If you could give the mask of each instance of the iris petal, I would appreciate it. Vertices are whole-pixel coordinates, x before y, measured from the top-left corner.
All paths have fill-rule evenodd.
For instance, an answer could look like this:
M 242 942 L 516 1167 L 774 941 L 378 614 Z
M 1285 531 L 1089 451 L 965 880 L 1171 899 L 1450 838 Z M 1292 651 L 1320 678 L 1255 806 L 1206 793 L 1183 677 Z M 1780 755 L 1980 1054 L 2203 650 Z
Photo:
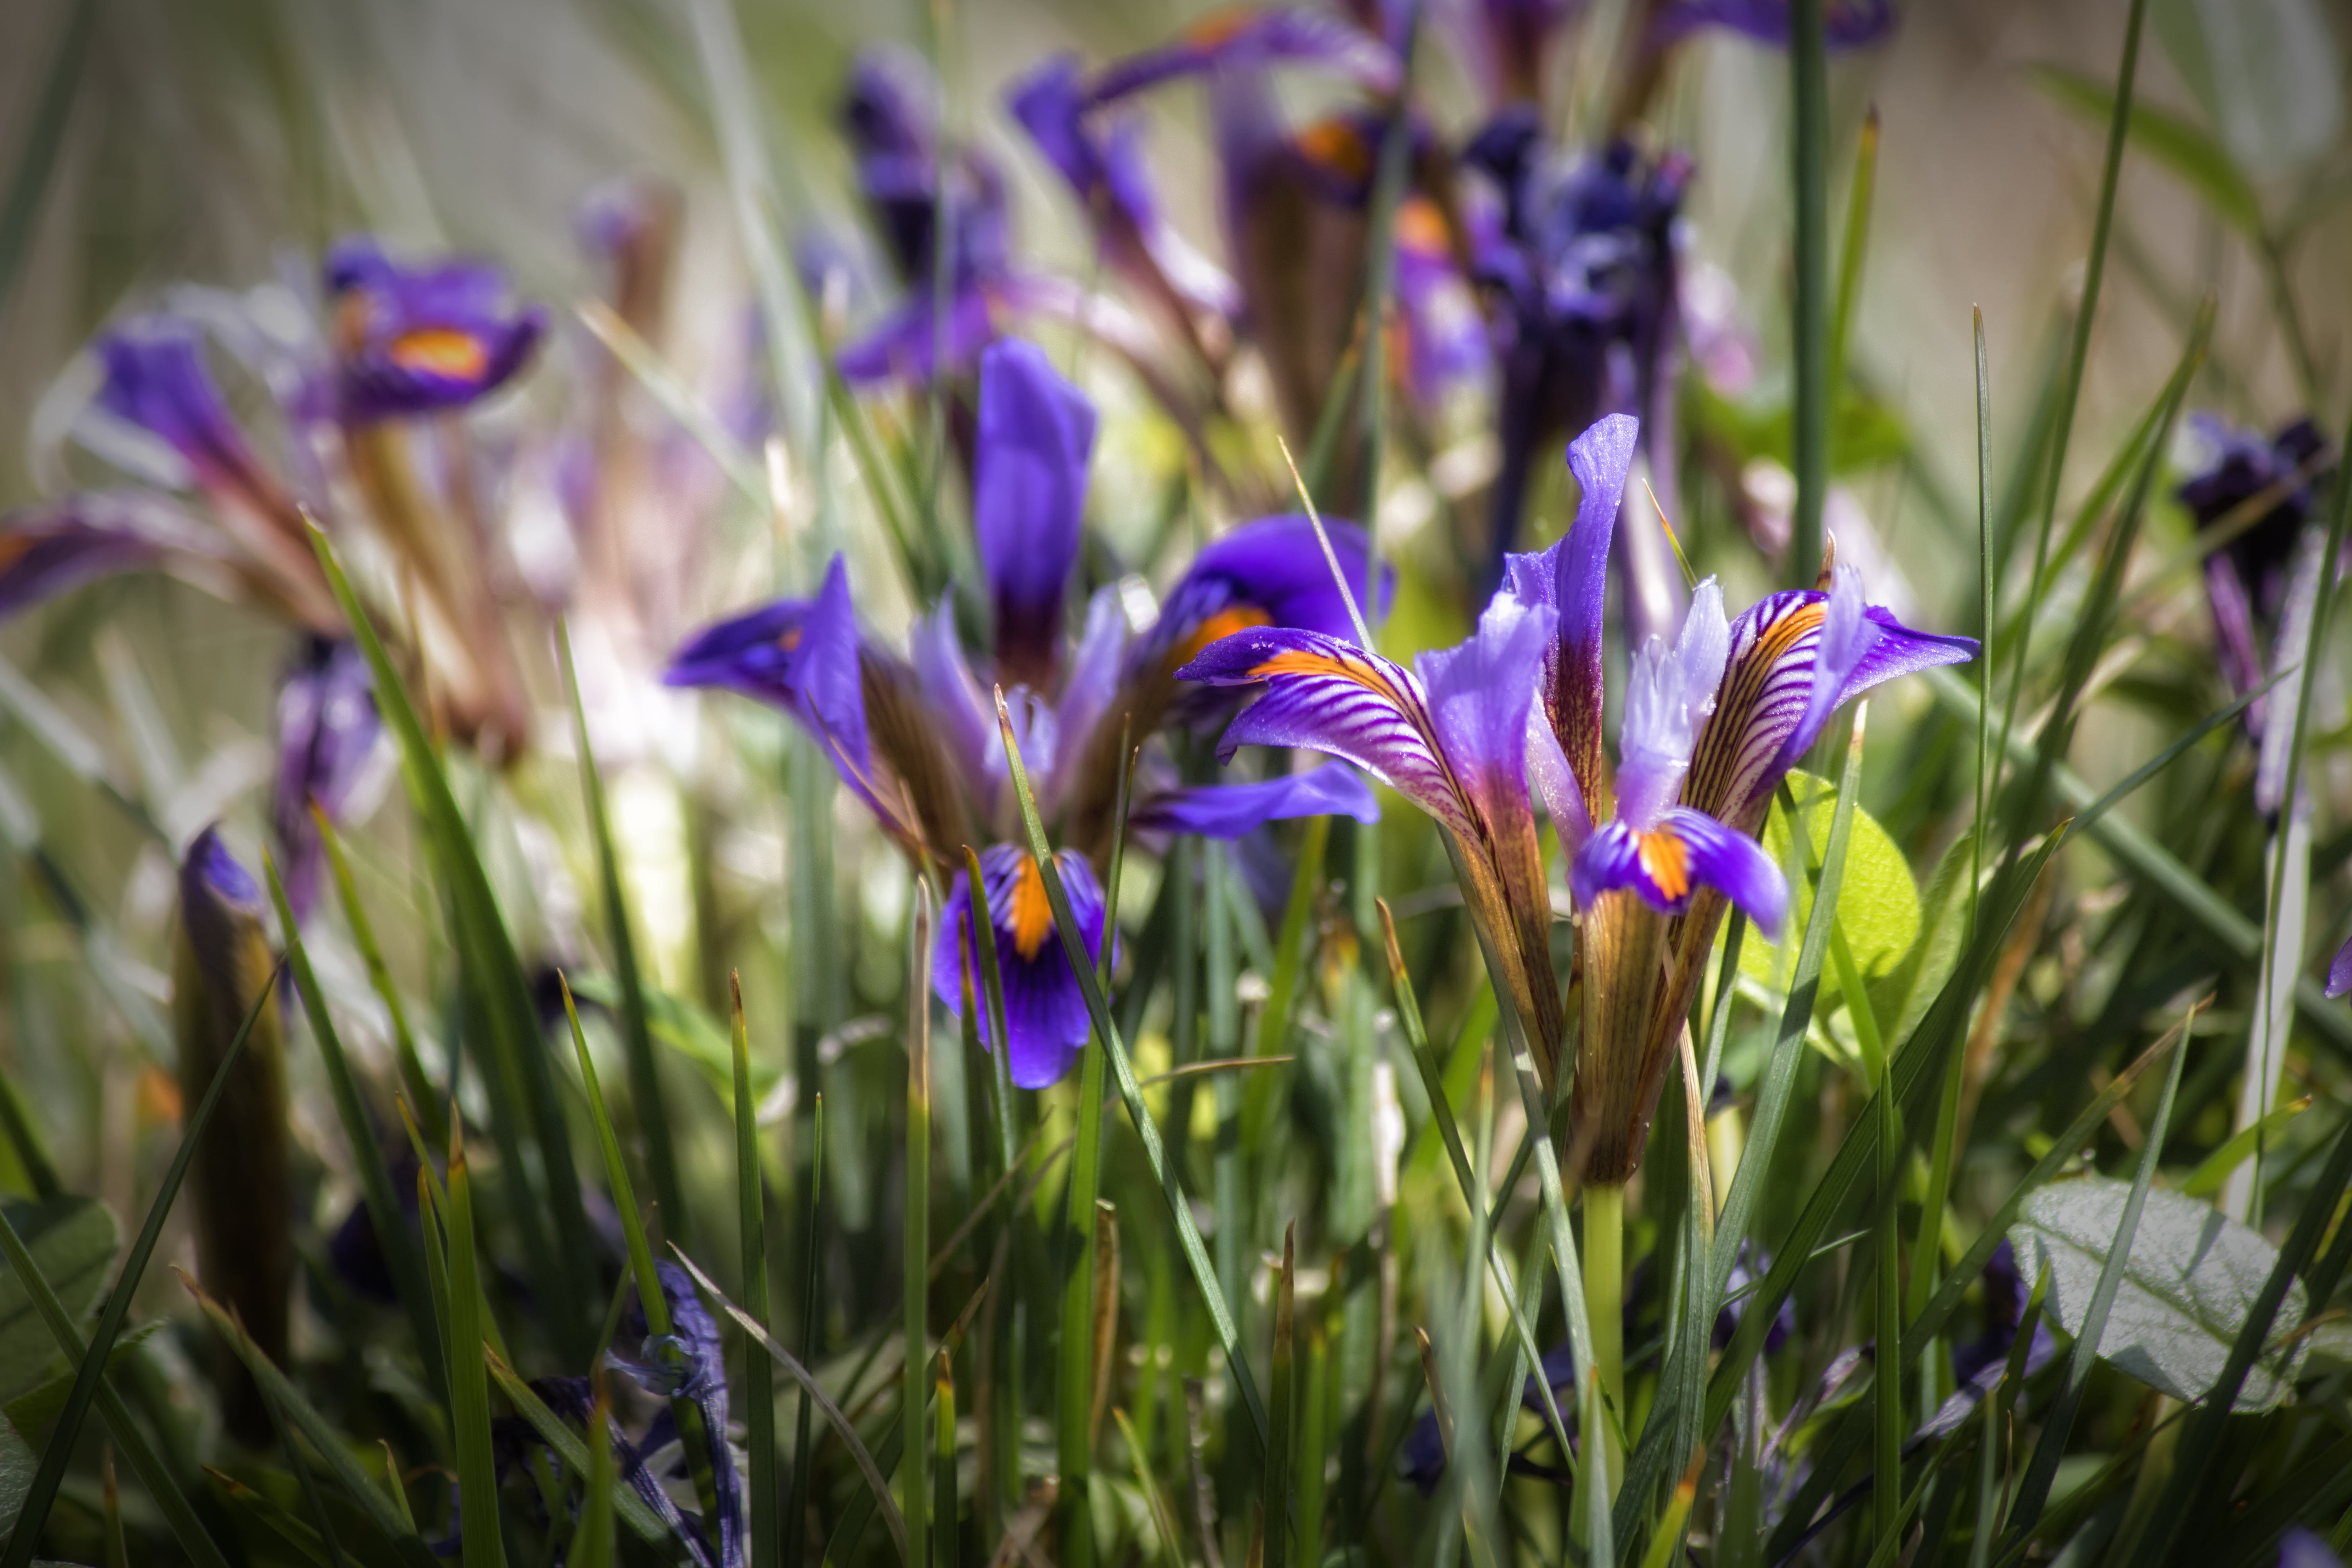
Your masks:
M 1038 868 L 1025 849 L 1000 843 L 981 853 L 981 864 L 1006 1015 L 1009 1074 L 1016 1087 L 1039 1089 L 1059 1080 L 1075 1062 L 1091 1027 L 1083 991 L 1055 930 Z M 969 880 L 957 876 L 945 900 L 932 961 L 933 991 L 951 1014 L 961 1015 L 966 966 L 978 974 L 979 949 L 971 930 Z M 1065 850 L 1054 859 L 1087 952 L 1099 951 L 1107 918 L 1101 890 L 1083 857 Z M 983 1047 L 995 1048 L 984 1005 L 975 1022 Z
M 1061 611 L 1066 586 L 1078 552 L 1087 474 L 1097 422 L 1093 406 L 1078 390 L 1055 371 L 1041 348 L 1021 340 L 1004 340 L 982 354 L 972 521 L 995 609 L 998 674 L 1008 685 L 1021 679 L 1043 690 L 1050 682 L 1062 634 Z
M 1377 822 L 1380 814 L 1376 798 L 1353 768 L 1337 762 L 1323 763 L 1307 772 L 1254 784 L 1192 786 L 1162 791 L 1139 803 L 1129 816 L 1130 829 L 1145 832 L 1188 833 L 1222 840 L 1235 839 L 1271 821 L 1327 815 L 1344 816 L 1364 824 Z
M 1631 890 L 1661 913 L 1675 917 L 1686 913 L 1700 887 L 1714 887 L 1746 912 L 1767 935 L 1776 934 L 1786 913 L 1788 893 L 1781 873 L 1755 840 L 1696 810 L 1676 806 L 1663 813 L 1653 826 L 1640 830 L 1619 819 L 1596 830 L 1575 858 L 1570 873 L 1571 891 L 1579 909 L 1586 909 L 1605 891 Z

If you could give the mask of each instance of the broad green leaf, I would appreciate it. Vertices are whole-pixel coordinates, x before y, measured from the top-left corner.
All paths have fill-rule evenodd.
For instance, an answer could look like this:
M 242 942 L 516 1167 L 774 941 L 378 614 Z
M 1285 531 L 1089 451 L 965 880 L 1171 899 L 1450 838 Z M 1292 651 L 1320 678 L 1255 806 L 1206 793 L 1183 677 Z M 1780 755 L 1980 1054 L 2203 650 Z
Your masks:
M 14 1425 L 0 1417 L 0 1533 L 12 1530 L 30 1490 L 38 1462 L 32 1449 Z
M 1967 937 L 1968 882 L 1970 873 L 1973 828 L 1952 843 L 1937 864 L 1919 899 L 1919 925 L 1917 938 L 1892 970 L 1866 984 L 1877 1017 L 1894 1021 L 1886 1038 L 1898 1047 L 1916 1027 L 1954 969 Z
M 2193 1199 L 2171 1192 L 2149 1192 L 2120 1288 L 2098 1346 L 2098 1354 L 2114 1367 L 2183 1402 L 2197 1401 L 2216 1383 L 2255 1298 L 2279 1258 L 2276 1249 L 2256 1233 Z M 2059 1321 L 2071 1334 L 2080 1329 L 2131 1186 L 2124 1181 L 2093 1177 L 2042 1189 L 2028 1197 L 2010 1237 L 2029 1279 L 2046 1263 L 2051 1271 L 2050 1302 Z M 2274 1352 L 2256 1361 L 2240 1392 L 2236 1409 L 2268 1409 L 2285 1396 L 2294 1370 Z M 2298 1281 L 2289 1290 L 2273 1327 L 2290 1329 L 2305 1315 L 2305 1292 Z
M 2205 130 L 2168 110 L 2139 99 L 2132 104 L 2131 139 L 2139 150 L 2189 185 L 2214 214 L 2249 237 L 2260 236 L 2263 223 L 2255 193 L 2227 150 Z M 2030 71 L 2030 78 L 2058 103 L 2103 126 L 2114 114 L 2114 100 L 2110 84 L 2061 67 L 2044 66 Z
M 47 1376 L 0 1405 L 0 1415 L 22 1431 L 44 1432 L 66 1405 L 78 1368 L 54 1358 Z M 109 1377 L 120 1377 L 127 1362 L 138 1352 L 138 1347 L 165 1327 L 168 1320 L 157 1318 L 120 1334 L 107 1362 Z
M 9 1203 L 7 1214 L 68 1313 L 79 1321 L 96 1303 L 120 1245 L 119 1226 L 112 1212 L 96 1199 L 83 1196 L 61 1196 L 38 1203 Z M 55 1341 L 37 1313 L 22 1282 L 0 1261 L 0 1403 L 10 1401 L 38 1385 L 58 1357 Z
M 1856 805 L 1836 913 L 1856 965 L 1868 983 L 1882 976 L 1891 977 L 1919 938 L 1920 899 L 1904 856 L 1881 826 Z M 1837 802 L 1837 788 L 1828 780 L 1798 771 L 1788 774 L 1788 788 L 1807 825 L 1811 845 L 1809 865 L 1822 864 Z M 1766 984 L 1785 984 L 1794 955 L 1752 933 L 1739 956 L 1742 972 Z M 1791 865 L 1792 837 L 1788 820 L 1777 799 L 1765 826 L 1762 840 L 1767 854 L 1783 868 Z M 1809 880 L 1793 878 L 1790 907 L 1783 926 L 1782 940 L 1792 944 L 1805 929 L 1813 899 Z M 1824 997 L 1837 992 L 1833 975 L 1825 970 L 1821 982 Z

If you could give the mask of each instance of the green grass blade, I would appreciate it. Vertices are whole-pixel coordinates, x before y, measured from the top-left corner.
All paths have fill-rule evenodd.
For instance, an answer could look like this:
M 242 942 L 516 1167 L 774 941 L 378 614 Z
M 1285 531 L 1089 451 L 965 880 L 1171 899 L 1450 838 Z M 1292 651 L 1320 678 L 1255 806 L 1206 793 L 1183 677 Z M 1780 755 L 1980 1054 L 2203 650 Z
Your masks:
M 901 1478 L 908 1563 L 921 1568 L 929 1563 L 928 1447 L 916 1421 L 925 1404 L 929 1370 L 928 1298 L 930 1124 L 930 886 L 927 879 L 917 879 L 908 955 L 906 1111 L 903 1154 L 904 1192 L 902 1203 L 903 1338 L 901 1418 L 909 1436 L 903 1448 Z M 1076 1489 L 1083 1498 L 1083 1479 Z
M 2060 763 L 2051 769 L 2051 785 L 2062 802 L 2084 813 L 2083 832 L 2146 889 L 2159 896 L 2238 962 L 2249 965 L 2260 959 L 2262 931 L 2165 847 L 2122 818 L 2088 819 L 2088 809 L 2100 800 L 2099 793 L 2070 769 Z M 2294 998 L 2299 1017 L 2314 1036 L 2330 1046 L 2342 1058 L 2352 1061 L 2352 1013 L 2326 998 L 2316 984 L 2307 979 L 2298 981 Z M 1971 723 L 1979 710 L 1977 693 L 1945 669 L 1928 669 L 1919 675 L 1940 702 Z M 2012 735 L 2007 752 L 2010 762 L 2021 766 L 2033 763 L 2037 754 L 2031 743 Z
M 1309 924 L 1317 894 L 1321 888 L 1330 829 L 1328 817 L 1309 818 L 1302 831 L 1292 882 L 1278 931 L 1265 1003 L 1261 1009 L 1255 1052 L 1261 1056 L 1285 1055 L 1300 979 L 1307 959 Z M 1242 1143 L 1244 1149 L 1264 1148 L 1270 1133 L 1284 1075 L 1261 1072 L 1243 1089 Z M 1231 912 L 1213 909 L 1210 912 L 1212 941 L 1224 940 L 1223 963 L 1229 974 L 1233 959 L 1230 951 Z M 1224 849 L 1211 850 L 1221 861 L 1219 885 L 1234 882 Z
M 389 1167 L 307 952 L 298 944 L 289 948 L 288 962 L 324 1066 L 341 1123 L 355 1161 L 369 1216 L 430 1378 L 437 1384 L 443 1361 L 429 1289 Z M 283 931 L 291 936 L 299 929 L 274 862 L 265 855 L 264 874 Z
M 740 1247 L 746 1310 L 764 1326 L 770 1320 L 767 1241 L 756 1103 L 751 1090 L 747 1029 L 739 975 L 730 975 L 732 1065 Z M 779 1568 L 779 1531 L 782 1525 L 776 1504 L 777 1450 L 772 1379 L 752 1356 L 746 1355 L 747 1402 L 748 1499 L 751 1568 Z
M 590 1477 L 597 1463 L 593 1450 L 600 1448 L 612 1455 L 609 1440 L 590 1444 L 555 1415 L 519 1374 L 492 1351 L 486 1358 L 488 1372 L 514 1409 L 572 1472 Z M 661 1517 L 656 1514 L 623 1479 L 614 1475 L 604 1489 L 620 1523 L 674 1563 L 688 1563 L 698 1561 L 680 1533 Z
M 97 29 L 100 7 L 96 0 L 77 0 L 51 58 L 0 216 L 0 309 L 5 309 L 35 235 L 47 192 L 58 163 L 77 92 Z
M 1193 1219 L 1178 1170 L 1168 1161 L 1160 1136 L 1143 1098 L 1094 969 L 1092 955 L 1086 952 L 1063 886 L 1000 690 L 996 697 L 1000 729 L 1005 739 L 1007 759 L 1031 852 L 1037 858 L 1046 894 L 1066 953 L 1078 977 L 1093 1028 L 1105 1047 L 1121 1095 L 1177 1231 L 1180 1244 L 1201 1292 L 1239 1395 L 1262 1446 L 1268 1432 L 1266 1409 L 1239 1342 L 1238 1329 Z
M 2159 1163 L 2187 1052 L 2176 1049 L 2147 1137 L 2131 1189 L 2067 1363 L 2060 1391 L 2043 1421 L 2041 1434 L 2019 1489 L 2010 1522 L 2012 1531 L 2028 1531 L 2040 1518 L 2084 1397 L 2110 1311 L 2121 1287 L 2147 1195 Z M 2192 1022 L 2197 1008 L 2192 1003 L 2188 1018 Z M 2184 1037 L 2191 1024 L 2184 1022 Z
M 1874 103 L 1867 110 L 1859 137 L 1843 229 L 1834 306 L 1832 315 L 1824 377 L 1826 394 L 1833 409 L 1845 384 L 1852 325 L 1858 302 L 1868 238 L 1880 137 L 1880 120 Z
M 1829 379 L 1827 188 L 1827 80 L 1822 0 L 1790 0 L 1789 57 L 1790 75 L 1792 185 L 1794 193 L 1793 279 L 1791 327 L 1793 396 L 1791 467 L 1797 485 L 1786 575 L 1793 587 L 1811 587 L 1822 548 L 1822 521 L 1828 473 L 1828 438 L 1834 389 Z
M 932 1467 L 933 1491 L 932 1507 L 935 1568 L 957 1568 L 959 1554 L 956 1407 L 950 1352 L 944 1346 L 935 1359 L 932 1370 L 932 1405 L 934 1416 Z
M 1286 1568 L 1290 1555 L 1289 1531 L 1285 1520 L 1293 1490 L 1293 1440 L 1295 1423 L 1295 1268 L 1296 1222 L 1286 1228 L 1282 1258 L 1275 1284 L 1270 1415 L 1270 1431 L 1264 1456 L 1263 1493 L 1269 1520 L 1262 1568 Z
M 310 1442 L 358 1510 L 414 1568 L 427 1568 L 434 1561 L 430 1552 L 380 1488 L 368 1478 L 350 1451 L 347 1438 L 321 1415 L 293 1382 L 263 1353 L 225 1306 L 205 1293 L 184 1274 L 181 1280 L 214 1328 L 226 1341 L 291 1423 Z M 487 1441 L 487 1415 L 482 1431 Z
M 556 641 L 572 721 L 584 803 L 596 853 L 600 888 L 622 1005 L 620 1010 L 635 1118 L 665 1234 L 685 1245 L 690 1243 L 690 1223 L 670 1138 L 670 1123 L 661 1088 L 629 911 L 600 773 L 593 755 L 566 624 L 560 616 L 556 624 Z
M 744 1310 L 725 1297 L 711 1280 L 683 1253 L 675 1254 L 699 1288 L 760 1344 L 775 1362 L 799 1384 L 804 1394 L 827 1419 L 857 1464 L 903 1562 L 912 1563 L 905 1522 L 874 1457 L 858 1436 L 854 1426 L 805 1366 Z
M 148 1489 L 184 1552 L 201 1568 L 227 1568 L 227 1561 L 181 1489 L 166 1461 L 152 1447 L 109 1382 L 101 1378 L 96 1385 L 95 1400 L 115 1442 Z M 61 1354 L 79 1365 L 91 1365 L 93 1358 L 68 1312 L 5 1211 L 0 1209 L 0 1251 L 46 1324 Z M 20 1551 L 29 1562 L 44 1521 L 32 1515 L 28 1492 L 14 1523 L 9 1543 L 11 1556 Z M 72 1446 L 52 1436 L 47 1452 Z
M 600 1441 L 589 1448 L 583 1500 L 571 1561 L 578 1568 L 614 1568 L 617 1550 L 615 1497 L 617 1479 L 617 1458 L 611 1444 Z M 602 1432 L 611 1417 L 600 1377 L 590 1421 L 591 1431 Z
M 2180 1182 L 2179 1189 L 2184 1196 L 2205 1198 L 2220 1193 L 2231 1173 L 2255 1152 L 2258 1145 L 2273 1147 L 2288 1124 L 2311 1105 L 2311 1096 L 2305 1094 L 2278 1106 L 2260 1121 L 2239 1132 L 2220 1146 Z
M 2137 57 L 2148 0 L 2132 0 L 2126 25 L 2091 241 L 2068 354 L 2052 421 L 2049 450 L 2042 467 L 2043 494 L 2030 583 L 2037 587 L 2043 580 L 2069 443 L 2088 355 L 2113 221 L 2117 186 L 2130 123 Z M 2033 618 L 2038 608 L 2038 592 L 2028 595 L 2007 706 L 2000 730 L 2005 752 L 2028 662 Z
M 508 1181 L 528 1184 L 535 1172 L 552 1235 L 525 1204 L 516 1205 L 540 1299 L 548 1310 L 559 1353 L 576 1364 L 587 1359 L 593 1325 L 585 1315 L 598 1296 L 590 1280 L 590 1261 L 596 1256 L 565 1122 L 524 973 L 436 752 L 384 647 L 324 534 L 313 526 L 313 549 L 354 638 L 370 664 L 378 710 L 398 744 L 406 783 L 448 903 L 451 940 L 488 1040 L 483 1079 L 493 1094 L 494 1123 Z
M 312 803 L 311 816 L 330 866 L 341 907 L 373 986 L 389 1016 L 399 1074 L 414 1114 L 419 1119 L 425 1136 L 434 1149 L 446 1150 L 446 1131 L 442 1097 L 427 1078 L 400 994 L 357 891 L 355 879 L 340 836 L 324 811 Z
M 803 1228 L 804 1250 L 800 1293 L 801 1359 L 805 1363 L 814 1359 L 822 1312 L 819 1271 L 822 1257 L 822 1182 L 824 1131 L 823 1095 L 814 1095 L 810 1125 L 813 1146 L 807 1186 Z M 797 1400 L 792 1479 L 782 1522 L 783 1568 L 800 1568 L 805 1553 L 806 1519 L 814 1459 L 813 1402 L 803 1391 Z
M 450 1332 L 447 1366 L 451 1428 L 461 1499 L 460 1527 L 465 1560 L 468 1564 L 499 1568 L 505 1558 L 498 1502 L 497 1468 L 491 1430 L 483 1328 L 486 1313 L 476 1241 L 470 1175 L 464 1151 L 462 1123 L 453 1122 L 448 1170 L 448 1304 Z
M 82 1423 L 102 1383 L 106 1365 L 166 1220 L 185 1179 L 197 1147 L 258 1019 L 273 996 L 285 958 L 272 971 L 224 1054 L 210 1086 L 186 1125 L 178 1148 L 119 1273 L 79 1363 L 76 1376 L 25 1499 L 0 1568 L 26 1568 L 73 1452 Z M 289 942 L 289 952 L 299 951 L 299 941 Z
M 1180 1546 L 1180 1537 L 1160 1489 L 1152 1474 L 1147 1447 L 1122 1408 L 1111 1412 L 1127 1447 L 1139 1486 L 1146 1499 L 1159 1559 L 1164 1568 L 1183 1568 L 1184 1561 Z
M 293 1438 L 283 1410 L 265 1388 L 261 1396 L 269 1419 L 290 1468 L 295 1475 L 307 1509 L 312 1518 L 331 1568 L 344 1568 L 344 1553 L 309 1465 Z

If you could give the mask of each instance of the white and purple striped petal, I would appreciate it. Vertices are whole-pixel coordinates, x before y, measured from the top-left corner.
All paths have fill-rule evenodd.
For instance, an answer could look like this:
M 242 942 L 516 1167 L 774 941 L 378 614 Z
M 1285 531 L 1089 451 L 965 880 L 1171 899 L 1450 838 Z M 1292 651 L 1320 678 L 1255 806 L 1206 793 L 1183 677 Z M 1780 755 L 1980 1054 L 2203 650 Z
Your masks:
M 1222 688 L 1264 684 L 1265 691 L 1229 725 L 1218 749 L 1221 760 L 1229 760 L 1242 743 L 1305 747 L 1340 756 L 1382 779 L 1446 826 L 1463 833 L 1473 831 L 1468 805 L 1439 754 L 1427 697 L 1417 676 L 1390 660 L 1332 637 L 1302 630 L 1259 626 L 1218 640 L 1177 671 L 1177 679 Z
M 1766 935 L 1778 935 L 1789 900 L 1784 878 L 1756 840 L 1700 812 L 1679 806 L 1666 809 L 1648 829 L 1637 829 L 1621 818 L 1598 828 L 1577 854 L 1570 868 L 1570 891 L 1579 910 L 1588 909 L 1604 892 L 1630 889 L 1658 912 L 1675 917 L 1687 913 L 1696 890 L 1703 886 L 1717 889 L 1750 917 Z
M 1718 584 L 1710 577 L 1696 589 L 1680 639 L 1673 650 L 1653 637 L 1633 658 L 1624 702 L 1616 788 L 1619 816 L 1637 830 L 1647 829 L 1677 797 L 1700 726 L 1711 712 L 1727 658 L 1728 636 Z
M 1359 773 L 1347 763 L 1330 761 L 1306 772 L 1254 784 L 1188 786 L 1160 791 L 1139 804 L 1129 816 L 1129 827 L 1138 832 L 1184 833 L 1223 840 L 1234 840 L 1271 821 L 1321 816 L 1345 816 L 1366 825 L 1379 820 L 1378 802 Z
M 1852 591 L 1856 609 L 1850 622 L 1842 612 L 1828 673 L 1836 680 L 1822 679 L 1824 626 L 1833 595 L 1815 590 L 1789 590 L 1761 599 L 1732 622 L 1728 658 L 1713 714 L 1699 739 L 1681 795 L 1683 803 L 1752 831 L 1780 778 L 1813 742 L 1833 709 L 1885 681 L 1933 666 L 1963 663 L 1976 656 L 1978 644 L 1971 638 L 1921 633 L 1905 626 L 1882 607 L 1859 605 L 1859 584 Z

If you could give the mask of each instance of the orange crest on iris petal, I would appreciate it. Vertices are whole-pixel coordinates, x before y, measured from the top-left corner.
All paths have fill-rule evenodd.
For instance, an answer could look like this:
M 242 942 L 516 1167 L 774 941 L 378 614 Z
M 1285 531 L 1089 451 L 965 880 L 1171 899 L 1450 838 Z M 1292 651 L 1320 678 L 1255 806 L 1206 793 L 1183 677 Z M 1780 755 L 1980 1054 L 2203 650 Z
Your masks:
M 405 371 L 460 381 L 479 380 L 487 371 L 489 353 L 478 335 L 453 328 L 436 327 L 415 330 L 394 340 L 386 353 L 394 364 Z
M 1638 856 L 1643 871 L 1659 895 L 1669 903 L 1679 900 L 1689 893 L 1691 883 L 1687 845 L 1670 828 L 1661 828 L 1637 834 Z
M 1009 916 L 1014 949 L 1024 962 L 1034 961 L 1054 931 L 1054 919 L 1039 865 L 1033 856 L 1024 853 L 1015 868 L 1009 894 Z

